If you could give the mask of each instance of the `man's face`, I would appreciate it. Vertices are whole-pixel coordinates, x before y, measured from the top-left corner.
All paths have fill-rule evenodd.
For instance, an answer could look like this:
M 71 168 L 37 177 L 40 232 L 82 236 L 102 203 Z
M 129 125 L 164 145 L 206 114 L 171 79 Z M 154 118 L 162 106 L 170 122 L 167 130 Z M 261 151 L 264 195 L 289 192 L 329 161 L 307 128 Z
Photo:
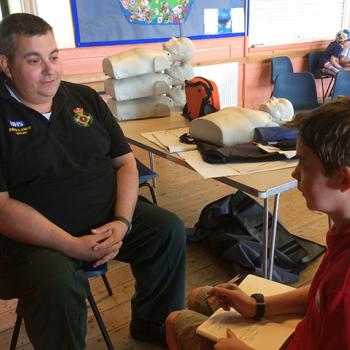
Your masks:
M 18 36 L 16 42 L 16 49 L 14 57 L 12 61 L 6 60 L 7 69 L 4 69 L 7 78 L 24 104 L 35 105 L 45 104 L 51 102 L 58 89 L 61 80 L 62 68 L 61 62 L 58 55 L 58 51 L 54 36 L 51 32 L 46 33 L 48 34 L 31 36 Z
M 336 200 L 335 194 L 338 187 L 339 171 L 335 170 L 331 176 L 326 176 L 325 173 L 323 164 L 315 153 L 298 138 L 297 147 L 297 154 L 299 158 L 298 164 L 292 174 L 293 177 L 298 180 L 298 188 L 302 193 L 305 198 L 308 208 L 312 210 L 317 210 L 329 214 L 335 209 L 338 204 Z

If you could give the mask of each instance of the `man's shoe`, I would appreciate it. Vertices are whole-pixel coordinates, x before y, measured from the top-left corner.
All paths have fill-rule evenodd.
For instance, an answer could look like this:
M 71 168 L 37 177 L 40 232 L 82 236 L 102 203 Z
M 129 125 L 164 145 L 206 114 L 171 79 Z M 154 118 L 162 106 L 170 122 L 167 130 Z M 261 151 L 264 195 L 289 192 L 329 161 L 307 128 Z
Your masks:
M 137 340 L 153 343 L 153 344 L 164 347 L 167 347 L 166 338 L 165 327 L 164 323 L 152 323 L 148 321 L 144 320 L 136 320 L 132 319 L 130 325 L 130 333 L 133 338 Z

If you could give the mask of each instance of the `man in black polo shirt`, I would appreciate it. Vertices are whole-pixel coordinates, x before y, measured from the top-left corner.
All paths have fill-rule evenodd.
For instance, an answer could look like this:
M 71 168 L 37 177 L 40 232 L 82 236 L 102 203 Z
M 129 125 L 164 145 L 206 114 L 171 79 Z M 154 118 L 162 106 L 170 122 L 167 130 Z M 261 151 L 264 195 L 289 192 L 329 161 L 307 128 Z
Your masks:
M 21 298 L 27 332 L 35 349 L 84 349 L 86 330 L 86 298 L 88 287 L 87 279 L 80 267 L 82 260 L 92 261 L 96 266 L 115 258 L 130 263 L 136 282 L 136 292 L 132 300 L 132 321 L 129 329 L 136 339 L 164 342 L 164 320 L 169 312 L 184 307 L 185 236 L 183 225 L 175 215 L 156 206 L 137 201 L 138 175 L 134 157 L 117 123 L 100 97 L 90 88 L 61 81 L 61 62 L 51 26 L 40 18 L 29 14 L 12 14 L 0 22 L 0 65 L 2 72 L 0 85 L 0 298 Z

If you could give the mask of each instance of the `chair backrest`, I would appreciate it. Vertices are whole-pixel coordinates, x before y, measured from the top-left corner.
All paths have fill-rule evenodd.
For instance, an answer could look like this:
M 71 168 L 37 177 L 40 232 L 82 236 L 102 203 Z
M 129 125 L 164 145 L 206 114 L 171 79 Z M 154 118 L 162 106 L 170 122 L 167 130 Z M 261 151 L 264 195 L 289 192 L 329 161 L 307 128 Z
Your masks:
M 158 175 L 158 174 L 150 169 L 137 159 L 136 158 L 136 163 L 139 174 L 139 184 L 141 184 L 146 182 L 152 179 L 155 179 Z
M 314 78 L 312 74 L 307 72 L 301 72 L 299 73 L 280 73 L 277 78 L 273 89 L 272 96 L 279 98 L 285 98 L 289 100 L 293 105 L 295 111 L 311 109 L 318 107 L 317 93 L 316 86 Z
M 339 71 L 335 78 L 334 89 L 333 91 L 332 100 L 336 100 L 338 96 L 350 96 L 350 71 Z
M 285 56 L 280 56 L 282 57 L 276 57 L 271 59 L 271 82 L 274 84 L 279 73 L 288 72 L 292 73 L 293 72 L 293 68 L 292 63 L 289 57 Z
M 318 69 L 319 62 L 323 52 L 310 52 L 308 55 L 308 72 L 309 72 L 314 75 L 315 74 L 317 73 Z

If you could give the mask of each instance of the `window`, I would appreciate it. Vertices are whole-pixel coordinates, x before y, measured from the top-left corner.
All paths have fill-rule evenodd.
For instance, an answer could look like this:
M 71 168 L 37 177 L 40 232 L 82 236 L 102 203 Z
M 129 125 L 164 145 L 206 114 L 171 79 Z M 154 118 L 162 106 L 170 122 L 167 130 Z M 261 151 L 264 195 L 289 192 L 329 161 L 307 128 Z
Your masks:
M 250 0 L 249 35 L 249 46 L 276 45 L 312 41 L 316 40 L 333 39 L 337 31 L 348 27 L 347 11 L 346 10 L 349 0 Z

